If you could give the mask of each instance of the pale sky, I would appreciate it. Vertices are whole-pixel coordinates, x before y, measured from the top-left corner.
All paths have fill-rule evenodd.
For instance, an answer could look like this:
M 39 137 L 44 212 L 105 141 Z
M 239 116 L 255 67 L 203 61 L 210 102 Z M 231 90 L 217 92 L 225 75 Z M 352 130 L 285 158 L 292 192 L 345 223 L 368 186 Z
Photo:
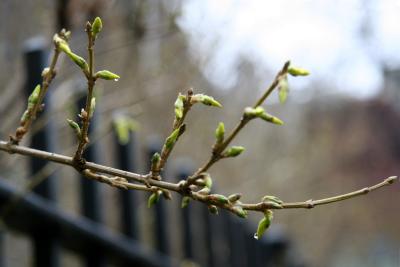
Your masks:
M 228 88 L 234 85 L 236 80 L 235 64 L 240 56 L 250 56 L 262 70 L 267 69 L 273 71 L 278 70 L 288 58 L 295 65 L 309 69 L 313 74 L 308 78 L 296 80 L 293 86 L 303 90 L 313 81 L 323 81 L 339 92 L 360 98 L 367 98 L 376 95 L 382 87 L 382 76 L 379 65 L 384 62 L 389 67 L 400 67 L 400 0 L 327 0 L 321 1 L 308 0 L 185 0 L 179 24 L 190 37 L 191 47 L 194 56 L 205 65 L 203 70 L 209 80 L 219 87 Z M 360 28 L 368 12 L 371 16 L 368 21 L 371 34 L 367 42 L 361 38 Z M 364 7 L 368 1 L 369 8 Z

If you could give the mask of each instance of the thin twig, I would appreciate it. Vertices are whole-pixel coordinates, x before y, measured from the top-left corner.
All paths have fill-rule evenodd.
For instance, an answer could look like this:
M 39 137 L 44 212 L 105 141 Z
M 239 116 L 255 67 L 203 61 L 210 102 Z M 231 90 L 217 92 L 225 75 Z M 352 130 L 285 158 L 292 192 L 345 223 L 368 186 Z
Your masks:
M 75 162 L 80 166 L 84 162 L 83 155 L 84 150 L 86 146 L 89 142 L 88 134 L 91 116 L 90 117 L 91 111 L 91 103 L 93 95 L 94 86 L 95 86 L 96 79 L 94 75 L 94 52 L 93 48 L 94 44 L 94 39 L 92 35 L 92 25 L 88 22 L 86 26 L 86 30 L 88 38 L 88 48 L 87 46 L 89 61 L 89 70 L 86 75 L 88 88 L 88 93 L 86 98 L 86 102 L 84 112 L 81 112 L 80 114 L 82 121 L 82 132 L 78 146 L 74 158 Z
M 55 69 L 57 61 L 59 57 L 60 51 L 55 44 L 54 51 L 48 71 L 43 74 L 43 78 L 40 91 L 38 97 L 38 99 L 32 108 L 27 109 L 27 114 L 26 119 L 22 121 L 19 127 L 17 128 L 14 136 L 10 135 L 10 142 L 13 144 L 18 144 L 29 130 L 32 123 L 36 118 L 37 114 L 41 107 L 44 98 L 50 85 L 56 74 Z
M 302 202 L 289 202 L 280 204 L 281 208 L 268 202 L 262 202 L 253 204 L 247 203 L 221 203 L 209 197 L 209 195 L 204 195 L 197 192 L 189 192 L 182 190 L 182 186 L 178 183 L 173 183 L 148 179 L 148 175 L 144 175 L 130 172 L 90 162 L 84 162 L 82 173 L 87 177 L 108 184 L 112 186 L 121 188 L 154 192 L 159 189 L 164 190 L 168 190 L 176 192 L 182 195 L 187 195 L 194 199 L 209 205 L 215 205 L 231 212 L 237 214 L 237 206 L 245 210 L 263 212 L 268 209 L 312 208 L 319 205 L 323 205 L 344 200 L 368 193 L 384 186 L 389 185 L 396 181 L 397 177 L 393 176 L 387 178 L 381 183 L 349 193 L 318 200 L 310 200 Z M 38 158 L 54 162 L 65 165 L 74 166 L 74 158 L 54 153 L 47 152 L 26 147 L 19 145 L 14 145 L 4 141 L 0 141 L 0 150 L 10 153 L 15 153 Z M 101 174 L 108 174 L 115 178 L 108 177 Z M 134 181 L 142 184 L 135 184 L 127 181 Z M 147 181 L 151 187 L 146 186 Z M 125 178 L 126 180 L 120 178 Z

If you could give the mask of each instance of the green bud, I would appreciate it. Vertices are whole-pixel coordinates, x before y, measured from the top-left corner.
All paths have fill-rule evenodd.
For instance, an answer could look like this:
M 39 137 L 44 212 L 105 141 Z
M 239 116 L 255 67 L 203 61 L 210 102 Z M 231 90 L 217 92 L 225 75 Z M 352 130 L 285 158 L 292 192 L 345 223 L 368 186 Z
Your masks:
M 237 194 L 233 194 L 229 196 L 228 197 L 229 202 L 234 203 L 239 200 L 242 196 L 242 194 L 238 193 Z
M 72 52 L 67 42 L 63 39 L 57 34 L 55 34 L 53 38 L 53 41 L 59 50 L 67 54 Z
M 220 203 L 221 204 L 228 204 L 229 202 L 228 198 L 226 196 L 218 194 L 211 194 L 213 195 L 209 195 L 209 199 Z
M 79 140 L 81 137 L 81 130 L 78 124 L 79 123 L 77 123 L 74 121 L 70 119 L 67 119 L 67 121 L 69 125 L 75 132 Z
M 73 62 L 77 65 L 84 71 L 88 71 L 89 69 L 89 67 L 84 58 L 81 57 L 77 55 L 72 52 L 66 52 L 64 51 Z
M 286 76 L 280 80 L 278 85 L 279 97 L 280 103 L 284 103 L 286 101 L 288 94 L 289 90 L 289 86 L 288 81 Z
M 26 109 L 20 119 L 20 123 L 22 124 L 26 122 L 30 117 L 28 109 L 27 111 Z
M 215 132 L 216 142 L 218 144 L 222 143 L 224 139 L 225 129 L 224 123 L 222 122 L 221 121 L 218 125 L 218 126 Z
M 276 117 L 269 114 L 265 112 L 258 116 L 258 117 L 266 121 L 270 122 L 274 124 L 281 125 L 283 125 L 283 121 Z
M 95 110 L 96 102 L 95 97 L 92 97 L 91 101 L 90 106 L 89 118 L 92 118 Z
M 206 187 L 203 188 L 196 193 L 198 193 L 202 195 L 209 195 L 210 191 L 211 192 L 210 188 Z
M 166 140 L 165 142 L 165 146 L 167 149 L 171 149 L 174 145 L 178 138 L 185 130 L 185 126 L 184 124 L 179 127 L 179 128 L 174 130 L 171 134 Z
M 272 201 L 266 201 L 262 202 L 269 206 L 270 207 L 276 209 L 283 209 L 282 205 L 276 202 Z
M 272 211 L 268 210 L 267 210 L 263 217 L 259 222 L 256 234 L 254 236 L 255 239 L 260 239 L 269 227 L 273 218 L 273 214 Z
M 151 159 L 151 170 L 154 171 L 156 170 L 161 158 L 159 153 L 157 152 L 155 153 L 154 153 Z
M 288 69 L 288 73 L 293 76 L 306 76 L 310 74 L 311 73 L 307 70 L 302 68 L 294 67 L 289 67 Z
M 241 207 L 239 206 L 234 206 L 233 209 L 234 213 L 241 218 L 247 218 L 248 213 L 246 213 L 248 212 Z
M 213 182 L 211 176 L 208 174 L 207 173 L 203 179 L 205 187 L 207 187 L 209 189 L 213 188 L 212 187 Z
M 176 100 L 174 105 L 175 107 L 175 116 L 177 120 L 181 119 L 183 115 L 184 105 L 185 96 L 181 94 L 179 94 Z
M 34 89 L 28 99 L 28 104 L 29 104 L 33 105 L 37 103 L 39 99 L 38 100 L 41 88 L 40 84 L 38 84 Z
M 95 39 L 96 38 L 98 33 L 102 30 L 102 22 L 100 18 L 98 17 L 96 17 L 92 24 L 92 35 Z
M 185 208 L 189 205 L 190 199 L 191 201 L 190 197 L 186 196 L 184 196 L 183 198 L 182 196 L 181 207 L 181 208 Z
M 225 152 L 223 154 L 224 157 L 235 157 L 241 154 L 245 149 L 244 147 L 240 146 L 233 146 L 231 147 Z
M 129 117 L 124 115 L 118 115 L 113 121 L 114 128 L 120 144 L 122 145 L 126 145 L 129 141 L 129 135 L 130 131 L 136 131 L 138 128 L 138 124 L 136 121 Z
M 278 198 L 274 196 L 267 195 L 263 197 L 262 200 L 264 202 L 270 202 L 268 201 L 274 202 L 280 204 L 281 204 L 284 202 Z
M 211 214 L 218 215 L 218 210 L 217 206 L 213 205 L 209 205 L 208 208 L 208 209 Z
M 201 94 L 197 94 L 191 97 L 191 101 L 192 105 L 194 103 L 200 102 L 204 104 L 205 105 L 219 107 L 220 107 L 221 109 L 222 105 L 212 97 L 207 95 Z
M 118 75 L 111 72 L 107 70 L 103 70 L 96 72 L 95 76 L 96 78 L 100 78 L 106 80 L 112 80 L 117 81 L 121 78 Z
M 150 208 L 159 201 L 160 197 L 160 196 L 162 193 L 162 191 L 161 190 L 157 190 L 157 191 L 152 193 L 148 199 L 148 203 L 147 203 L 148 208 Z

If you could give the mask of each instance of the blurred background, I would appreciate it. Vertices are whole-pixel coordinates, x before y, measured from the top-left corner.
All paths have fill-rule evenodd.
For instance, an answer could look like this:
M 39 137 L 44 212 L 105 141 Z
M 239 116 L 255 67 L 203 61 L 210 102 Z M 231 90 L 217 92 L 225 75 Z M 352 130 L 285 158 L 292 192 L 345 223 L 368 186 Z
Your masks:
M 400 174 L 400 54 L 397 50 L 400 46 L 400 0 L 353 0 L 213 1 L 99 0 L 27 1 L 1 0 L 0 5 L 0 134 L 3 141 L 15 130 L 26 103 L 23 89 L 26 84 L 25 50 L 36 45 L 44 45 L 50 53 L 53 33 L 64 27 L 72 31 L 70 46 L 78 54 L 85 55 L 86 37 L 82 27 L 87 20 L 101 15 L 104 27 L 96 43 L 96 68 L 112 70 L 121 76 L 119 82 L 97 82 L 99 126 L 94 131 L 93 142 L 101 142 L 100 164 L 115 165 L 110 143 L 113 138 L 112 122 L 117 112 L 135 119 L 135 134 L 139 150 L 143 151 L 152 140 L 168 136 L 173 120 L 173 104 L 178 93 L 193 87 L 195 92 L 212 95 L 223 104 L 223 110 L 195 106 L 187 118 L 187 130 L 171 156 L 170 172 L 180 164 L 196 168 L 208 159 L 218 121 L 223 121 L 230 130 L 240 118 L 244 107 L 252 105 L 268 85 L 286 60 L 311 71 L 308 77 L 289 78 L 290 94 L 286 104 L 280 104 L 276 92 L 266 101 L 265 109 L 286 122 L 282 127 L 254 121 L 243 130 L 233 144 L 246 147 L 246 151 L 238 158 L 221 162 L 210 170 L 219 192 L 226 194 L 241 192 L 246 202 L 255 202 L 266 194 L 275 195 L 286 201 L 304 201 L 352 191 L 379 182 L 385 177 Z M 399 185 L 395 184 L 366 196 L 310 210 L 276 211 L 271 232 L 285 232 L 296 252 L 292 255 L 306 266 L 372 266 L 392 267 L 400 265 Z M 51 119 L 58 138 L 53 152 L 72 155 L 76 142 L 64 119 L 74 117 L 78 110 L 74 105 L 85 84 L 77 68 L 62 55 L 58 68 L 58 74 L 51 87 L 51 113 L 40 120 L 32 130 L 37 131 L 44 122 Z M 81 179 L 70 168 L 50 165 L 58 173 L 59 200 L 58 205 L 75 217 L 79 214 L 80 201 L 75 186 Z M 26 158 L 0 153 L 0 175 L 22 192 L 32 185 Z M 16 232 L 8 235 L 8 266 L 28 266 L 31 260 L 25 251 L 30 242 Z M 118 222 L 112 212 L 118 201 L 115 189 L 101 185 L 100 197 L 108 211 L 104 218 L 105 224 L 118 230 Z M 65 266 L 81 266 L 73 254 L 65 256 Z M 140 220 L 145 229 L 152 215 L 144 209 Z M 172 243 L 172 254 L 179 259 L 180 248 Z M 252 214 L 248 219 L 256 225 L 260 215 Z M 138 193 L 141 205 L 146 205 L 145 193 Z M 146 165 L 147 157 L 138 157 L 142 167 Z M 143 230 L 143 240 L 152 234 Z

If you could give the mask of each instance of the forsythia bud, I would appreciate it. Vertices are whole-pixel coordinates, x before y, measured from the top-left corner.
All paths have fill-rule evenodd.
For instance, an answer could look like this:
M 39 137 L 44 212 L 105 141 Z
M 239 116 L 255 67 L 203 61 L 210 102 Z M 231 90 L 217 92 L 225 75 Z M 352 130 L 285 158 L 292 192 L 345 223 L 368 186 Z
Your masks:
M 221 204 L 228 204 L 229 202 L 228 198 L 223 195 L 217 194 L 211 194 L 213 195 L 209 195 L 209 199 L 215 201 L 219 202 Z
M 185 130 L 185 126 L 184 124 L 179 127 L 179 128 L 174 130 L 171 134 L 166 140 L 165 142 L 165 146 L 167 149 L 171 149 L 174 145 L 178 138 Z
M 81 137 L 81 130 L 78 124 L 79 123 L 77 123 L 74 121 L 70 119 L 67 119 L 67 121 L 69 125 L 75 132 L 79 140 Z
M 207 187 L 209 189 L 213 188 L 212 187 L 213 182 L 211 176 L 208 174 L 207 173 L 203 179 L 205 187 Z
M 84 58 L 81 57 L 77 55 L 70 51 L 71 52 L 66 52 L 64 51 L 71 60 L 84 71 L 88 71 L 89 67 Z
M 239 206 L 234 206 L 233 209 L 234 213 L 241 218 L 246 218 L 248 213 L 246 213 L 248 212 L 241 207 Z
M 254 236 L 255 239 L 260 239 L 265 232 L 269 227 L 273 218 L 273 214 L 272 211 L 268 210 L 267 210 L 264 215 L 264 216 L 259 222 L 256 234 Z
M 239 200 L 242 196 L 242 194 L 238 193 L 237 194 L 233 194 L 229 196 L 228 197 L 229 202 L 234 203 Z
M 221 144 L 223 142 L 224 138 L 225 130 L 224 123 L 222 122 L 221 121 L 218 125 L 218 126 L 215 132 L 216 142 L 217 144 Z
M 191 101 L 192 105 L 194 103 L 200 102 L 204 104 L 205 105 L 218 107 L 222 107 L 222 105 L 212 97 L 207 95 L 201 94 L 197 94 L 191 97 Z
M 289 90 L 289 86 L 286 74 L 285 77 L 281 78 L 281 81 L 280 79 L 278 87 L 279 95 L 279 99 L 280 103 L 284 103 L 286 101 Z
M 218 208 L 214 205 L 209 205 L 208 208 L 209 212 L 215 215 L 218 215 Z
M 107 70 L 103 70 L 96 72 L 95 76 L 96 78 L 100 78 L 106 80 L 111 80 L 118 81 L 120 78 L 120 76 L 111 72 Z
M 267 195 L 263 197 L 262 200 L 264 202 L 270 202 L 268 201 L 274 202 L 280 204 L 281 204 L 284 202 L 278 198 L 274 196 Z
M 92 118 L 95 110 L 96 102 L 95 97 L 92 97 L 91 101 L 90 106 L 89 118 Z
M 183 115 L 184 105 L 185 96 L 181 94 L 179 94 L 176 100 L 174 105 L 175 107 L 175 116 L 177 120 L 181 119 Z
M 151 170 L 154 171 L 157 169 L 157 166 L 160 161 L 160 157 L 161 158 L 159 153 L 155 152 L 157 153 L 154 153 L 151 159 Z
M 241 154 L 245 149 L 244 147 L 240 146 L 233 146 L 231 147 L 225 152 L 223 154 L 224 157 L 235 157 Z
M 182 196 L 181 207 L 182 208 L 186 208 L 189 204 L 190 201 L 190 197 L 186 196 L 184 196 L 183 198 Z
M 294 67 L 289 67 L 288 69 L 288 73 L 292 75 L 293 76 L 306 76 L 310 74 L 311 73 L 307 70 L 302 68 Z
M 250 119 L 257 118 L 257 117 L 269 122 L 279 125 L 283 125 L 283 121 L 276 117 L 269 114 L 260 106 L 256 107 L 258 108 L 253 108 L 249 107 L 245 108 L 244 115 L 246 118 Z
M 160 197 L 160 196 L 162 193 L 162 191 L 161 190 L 157 190 L 157 191 L 152 193 L 148 199 L 148 208 L 150 208 L 159 201 Z
M 29 104 L 33 105 L 37 103 L 38 101 L 39 96 L 41 88 L 40 84 L 38 84 L 34 89 L 28 99 L 28 106 Z
M 102 22 L 100 18 L 98 17 L 96 17 L 92 24 L 92 35 L 95 39 L 96 38 L 98 33 L 102 30 Z

